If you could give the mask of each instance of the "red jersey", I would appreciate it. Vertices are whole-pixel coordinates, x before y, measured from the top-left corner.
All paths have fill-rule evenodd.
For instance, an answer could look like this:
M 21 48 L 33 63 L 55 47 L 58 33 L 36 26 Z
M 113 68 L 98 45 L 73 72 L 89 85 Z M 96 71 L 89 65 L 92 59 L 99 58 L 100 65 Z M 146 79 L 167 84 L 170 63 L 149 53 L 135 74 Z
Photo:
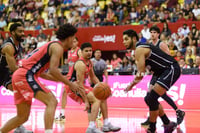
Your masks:
M 89 59 L 88 63 L 83 57 L 80 57 L 78 61 L 80 60 L 83 61 L 86 66 L 86 70 L 84 76 L 85 81 L 88 77 L 90 69 L 91 71 L 92 65 L 92 63 Z M 70 78 L 69 77 L 70 81 L 72 81 L 72 82 L 77 80 L 76 73 L 76 69 L 75 71 L 73 66 L 72 68 L 74 69 L 70 69 L 68 75 Z
M 74 51 L 72 50 L 68 51 L 68 59 L 69 69 L 71 69 L 71 68 L 78 59 L 79 59 L 78 52 L 80 48 L 79 47 Z
M 49 48 L 51 44 L 56 42 L 57 43 L 62 43 L 59 41 L 52 41 L 50 42 L 49 42 L 44 45 L 43 46 L 36 49 L 27 55 L 26 54 L 25 58 L 20 61 L 19 64 L 20 67 L 28 70 L 33 74 L 35 74 L 39 76 L 40 74 L 49 68 L 50 57 L 49 52 Z

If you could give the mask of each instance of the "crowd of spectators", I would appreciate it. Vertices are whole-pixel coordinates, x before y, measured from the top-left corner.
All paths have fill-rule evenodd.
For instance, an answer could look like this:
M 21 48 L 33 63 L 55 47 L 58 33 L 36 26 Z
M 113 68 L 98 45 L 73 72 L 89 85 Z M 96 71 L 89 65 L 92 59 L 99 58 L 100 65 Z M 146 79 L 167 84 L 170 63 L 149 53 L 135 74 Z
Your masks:
M 190 0 L 149 0 L 149 4 L 140 9 L 136 10 L 142 1 L 142 0 L 91 0 L 35 0 L 37 1 L 29 0 L 8 0 L 5 4 L 5 0 L 0 0 L 0 28 L 3 32 L 9 29 L 9 25 L 13 22 L 19 21 L 23 22 L 25 26 L 25 30 L 39 30 L 39 35 L 33 37 L 30 33 L 26 38 L 23 47 L 25 55 L 34 49 L 41 46 L 47 42 L 56 39 L 55 32 L 53 29 L 51 35 L 47 35 L 43 33 L 43 30 L 56 28 L 65 23 L 70 23 L 78 27 L 91 27 L 113 25 L 125 25 L 129 24 L 136 25 L 143 24 L 144 28 L 138 34 L 141 42 L 151 42 L 148 23 L 163 22 L 163 29 L 161 29 L 161 34 L 160 39 L 168 44 L 170 50 L 170 54 L 177 60 L 183 69 L 200 68 L 200 32 L 195 23 L 190 27 L 185 23 L 181 28 L 180 26 L 176 33 L 172 33 L 168 25 L 169 22 L 180 22 L 200 20 L 200 0 Z M 137 71 L 134 58 L 134 51 L 128 51 L 123 57 L 122 59 L 118 57 L 118 53 L 114 53 L 112 59 L 106 61 L 109 67 L 111 65 L 111 71 L 115 73 L 126 72 L 129 74 L 133 74 Z M 4 38 L 0 35 L 0 44 L 2 44 L 4 39 L 8 37 L 9 33 L 6 33 Z

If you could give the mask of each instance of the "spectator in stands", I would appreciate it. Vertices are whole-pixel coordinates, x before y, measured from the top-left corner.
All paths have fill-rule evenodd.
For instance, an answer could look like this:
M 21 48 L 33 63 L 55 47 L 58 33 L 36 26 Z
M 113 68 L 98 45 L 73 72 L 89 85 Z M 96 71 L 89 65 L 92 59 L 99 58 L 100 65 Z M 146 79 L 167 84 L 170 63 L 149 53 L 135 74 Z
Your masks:
M 181 36 L 186 37 L 190 31 L 189 26 L 187 26 L 186 22 L 185 24 L 184 22 L 183 27 L 178 28 L 178 34 Z
M 197 21 L 197 18 L 195 17 L 193 12 L 189 12 L 188 22 L 189 21 Z
M 112 56 L 111 63 L 112 66 L 114 71 L 118 71 L 119 70 L 120 64 L 122 61 L 117 55 L 115 52 Z
M 192 40 L 197 40 L 198 38 L 199 32 L 197 28 L 195 23 L 192 24 L 191 32 L 192 36 Z
M 172 11 L 175 6 L 176 8 L 177 3 L 178 5 L 178 0 L 166 0 L 165 2 L 167 5 L 167 9 L 170 11 Z
M 147 39 L 143 37 L 142 33 L 140 33 L 142 32 L 138 33 L 139 41 L 140 42 L 144 43 L 147 42 Z
M 184 59 L 184 57 L 181 52 L 182 51 L 177 51 L 176 54 L 177 55 L 173 58 L 178 62 L 181 60 L 179 59 Z
M 38 48 L 44 45 L 46 42 L 41 36 L 38 36 L 37 41 L 38 39 L 37 48 Z
M 7 25 L 7 24 L 6 20 L 2 17 L 0 17 L 0 30 L 4 30 L 4 27 L 8 26 Z
M 164 21 L 163 26 L 162 32 L 166 32 L 166 35 L 167 37 L 171 35 L 171 31 L 168 26 L 168 24 L 169 23 L 165 22 Z
M 144 24 L 144 27 L 141 31 L 143 37 L 148 40 L 150 39 L 150 32 L 148 26 L 148 24 Z
M 104 25 L 113 25 L 114 23 L 114 21 L 115 15 L 111 8 L 108 8 L 106 15 L 106 24 Z
M 185 19 L 188 19 L 189 17 L 189 12 L 191 12 L 191 10 L 189 4 L 184 5 L 184 8 L 182 9 L 183 11 L 183 15 Z
M 120 65 L 119 72 L 131 72 L 132 71 L 132 67 L 127 56 L 124 56 Z
M 130 13 L 129 12 L 130 17 L 130 21 L 133 22 L 134 22 L 134 21 L 138 16 L 138 12 L 137 12 L 135 7 L 132 7 Z
M 173 34 L 174 36 L 173 41 L 176 46 L 178 49 L 179 50 L 181 51 L 182 49 L 182 41 L 179 35 L 177 34 L 179 33 L 175 33 Z
M 196 56 L 196 59 L 194 64 L 194 68 L 199 68 L 200 70 L 200 56 Z
M 43 0 L 37 0 L 35 3 L 35 8 L 39 10 L 39 14 L 43 11 L 44 5 L 42 1 Z
M 185 63 L 185 59 L 183 58 L 181 58 L 178 63 L 179 63 L 180 68 L 183 69 L 187 69 L 191 67 Z
M 38 42 L 39 41 L 39 37 L 40 37 L 44 40 L 48 39 L 47 38 L 46 34 L 44 34 L 42 28 L 41 30 L 40 28 L 39 33 L 37 37 Z
M 197 20 L 200 20 L 200 8 L 197 7 L 199 6 L 195 4 L 194 7 L 195 8 L 191 11 L 193 12 L 195 17 L 196 17 Z
M 189 64 L 189 59 L 193 59 L 193 62 L 196 58 L 196 57 L 193 53 L 192 55 L 192 51 L 193 50 L 189 49 L 188 48 L 187 53 L 185 57 L 185 60 L 186 64 Z
M 190 49 L 191 49 L 193 55 L 196 55 L 196 50 L 197 50 L 195 45 L 195 41 L 192 40 L 192 33 L 189 33 L 188 37 L 189 39 L 189 44 L 186 48 L 186 52 L 187 51 Z M 186 53 L 187 56 L 187 52 Z
M 125 23 L 128 18 L 129 20 L 129 12 L 127 8 L 127 6 L 125 6 L 120 10 L 119 19 L 119 24 L 124 24 Z
M 170 53 L 171 56 L 175 57 L 176 55 L 176 51 L 177 53 L 178 49 L 175 44 L 174 44 L 172 39 L 171 38 L 168 42 Z
M 156 10 L 151 6 L 153 5 L 149 5 L 149 7 L 147 13 L 148 17 L 151 19 L 153 15 L 157 15 L 156 12 Z

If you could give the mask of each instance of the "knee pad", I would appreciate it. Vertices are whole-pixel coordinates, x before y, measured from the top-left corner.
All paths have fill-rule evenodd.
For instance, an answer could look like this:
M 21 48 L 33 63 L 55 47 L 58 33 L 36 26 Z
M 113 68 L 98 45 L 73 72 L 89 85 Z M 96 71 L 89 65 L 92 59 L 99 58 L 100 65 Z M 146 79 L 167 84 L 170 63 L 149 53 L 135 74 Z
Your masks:
M 149 107 L 150 111 L 154 111 L 158 110 L 159 106 L 158 98 L 161 97 L 153 90 L 149 93 L 150 94 L 145 97 L 145 101 Z

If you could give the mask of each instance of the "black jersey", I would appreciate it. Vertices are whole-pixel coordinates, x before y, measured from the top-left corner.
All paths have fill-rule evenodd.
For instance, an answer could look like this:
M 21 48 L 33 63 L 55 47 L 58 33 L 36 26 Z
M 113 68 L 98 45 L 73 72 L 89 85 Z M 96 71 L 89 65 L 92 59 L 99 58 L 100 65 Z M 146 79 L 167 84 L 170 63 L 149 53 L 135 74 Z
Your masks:
M 149 70 L 154 72 L 154 74 L 159 75 L 165 71 L 165 70 L 169 68 L 175 63 L 177 63 L 177 61 L 172 57 L 164 52 L 159 48 L 157 47 L 159 46 L 150 45 L 152 44 L 142 43 L 137 43 L 136 48 L 142 47 L 145 48 L 149 48 L 151 50 L 150 54 L 146 59 L 145 63 L 146 66 Z
M 22 49 L 21 45 L 18 46 L 18 47 L 15 45 L 13 40 L 12 37 L 9 37 L 9 38 L 4 41 L 4 42 L 0 47 L 0 68 L 7 68 L 8 66 L 6 65 L 8 65 L 4 54 L 2 52 L 3 47 L 4 47 L 9 44 L 9 45 L 12 44 L 13 48 L 14 46 L 15 51 L 14 55 L 17 61 L 18 60 L 21 58 L 21 54 L 19 54 Z

